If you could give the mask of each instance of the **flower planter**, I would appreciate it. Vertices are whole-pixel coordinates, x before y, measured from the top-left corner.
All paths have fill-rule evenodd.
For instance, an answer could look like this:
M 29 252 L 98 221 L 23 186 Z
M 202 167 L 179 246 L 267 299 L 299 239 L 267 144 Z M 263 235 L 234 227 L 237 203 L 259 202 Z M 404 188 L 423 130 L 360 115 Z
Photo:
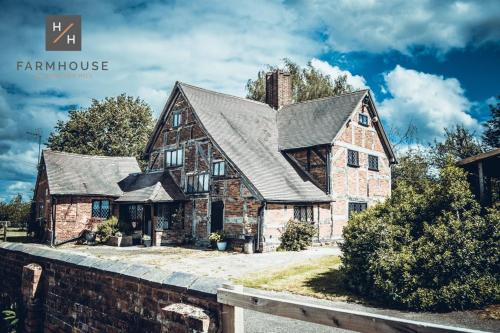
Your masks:
M 143 243 L 145 247 L 150 247 L 151 245 L 151 239 L 147 240 L 143 240 Z
M 122 242 L 122 238 L 124 237 L 118 236 L 110 236 L 109 240 L 107 242 L 108 245 L 113 246 L 120 247 Z
M 225 242 L 217 242 L 217 247 L 219 251 L 225 251 L 227 246 L 227 242 L 223 241 Z
M 132 246 L 133 244 L 132 236 L 123 236 L 122 239 L 120 247 L 121 245 L 121 247 Z

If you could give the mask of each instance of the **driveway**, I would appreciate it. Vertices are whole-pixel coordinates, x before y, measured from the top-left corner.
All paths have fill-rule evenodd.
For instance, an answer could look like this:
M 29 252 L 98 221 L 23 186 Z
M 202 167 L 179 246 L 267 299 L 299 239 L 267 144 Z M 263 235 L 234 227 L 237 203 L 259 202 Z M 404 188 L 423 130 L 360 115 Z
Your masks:
M 65 251 L 106 259 L 122 261 L 138 264 L 151 265 L 159 269 L 184 272 L 200 276 L 222 277 L 228 279 L 272 268 L 278 268 L 330 255 L 340 255 L 340 249 L 333 247 L 316 247 L 300 252 L 276 252 L 252 254 L 246 254 L 179 247 L 153 247 L 147 248 L 135 246 L 122 248 L 106 246 L 77 246 L 71 245 L 60 247 Z

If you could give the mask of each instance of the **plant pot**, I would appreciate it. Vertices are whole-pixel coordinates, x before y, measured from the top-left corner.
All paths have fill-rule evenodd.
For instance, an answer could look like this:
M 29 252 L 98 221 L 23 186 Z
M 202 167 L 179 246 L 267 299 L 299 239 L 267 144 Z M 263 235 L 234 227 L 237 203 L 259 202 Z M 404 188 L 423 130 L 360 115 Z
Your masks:
M 225 241 L 223 242 L 217 242 L 217 247 L 219 251 L 225 251 L 227 246 L 227 242 Z
M 95 241 L 96 235 L 95 233 L 91 231 L 87 231 L 85 234 L 85 240 L 89 243 L 93 243 Z
M 120 247 L 122 242 L 122 237 L 118 236 L 110 236 L 107 242 L 108 245 L 113 246 Z
M 151 245 L 151 240 L 143 240 L 143 243 L 145 247 L 150 247 Z
M 133 245 L 132 240 L 132 236 L 123 236 L 121 242 L 120 246 L 122 247 L 131 246 Z

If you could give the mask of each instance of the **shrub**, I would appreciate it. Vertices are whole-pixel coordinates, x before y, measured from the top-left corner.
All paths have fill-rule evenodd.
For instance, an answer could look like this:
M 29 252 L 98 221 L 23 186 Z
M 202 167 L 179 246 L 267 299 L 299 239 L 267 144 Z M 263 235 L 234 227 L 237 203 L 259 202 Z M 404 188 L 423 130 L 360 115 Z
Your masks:
M 344 243 L 340 246 L 343 252 L 342 267 L 347 286 L 358 293 L 409 309 L 420 310 L 460 310 L 478 307 L 500 301 L 499 267 L 500 215 L 498 208 L 482 211 L 470 190 L 464 171 L 454 166 L 448 166 L 442 169 L 436 181 L 424 181 L 418 190 L 403 181 L 394 189 L 392 197 L 385 202 L 353 216 L 343 231 Z
M 116 217 L 112 216 L 112 217 L 104 221 L 100 224 L 97 227 L 96 235 L 99 239 L 100 241 L 104 243 L 108 241 L 110 237 L 111 236 L 115 235 L 118 231 L 118 220 Z
M 315 226 L 311 223 L 294 220 L 290 220 L 286 225 L 285 230 L 280 239 L 281 240 L 281 244 L 279 248 L 288 251 L 298 251 L 306 249 L 308 246 L 312 245 L 312 238 L 315 234 L 316 230 Z
M 225 238 L 225 235 L 223 231 L 215 231 L 217 232 L 212 232 L 209 236 L 209 240 L 213 242 L 223 242 Z

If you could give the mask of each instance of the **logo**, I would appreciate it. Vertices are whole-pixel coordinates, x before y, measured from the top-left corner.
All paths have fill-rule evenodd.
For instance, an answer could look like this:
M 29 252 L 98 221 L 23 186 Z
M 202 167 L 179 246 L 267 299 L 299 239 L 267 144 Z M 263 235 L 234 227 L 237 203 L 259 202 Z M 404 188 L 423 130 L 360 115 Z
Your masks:
M 45 23 L 45 45 L 46 51 L 81 51 L 82 34 L 81 33 L 81 15 L 52 15 L 46 16 Z

